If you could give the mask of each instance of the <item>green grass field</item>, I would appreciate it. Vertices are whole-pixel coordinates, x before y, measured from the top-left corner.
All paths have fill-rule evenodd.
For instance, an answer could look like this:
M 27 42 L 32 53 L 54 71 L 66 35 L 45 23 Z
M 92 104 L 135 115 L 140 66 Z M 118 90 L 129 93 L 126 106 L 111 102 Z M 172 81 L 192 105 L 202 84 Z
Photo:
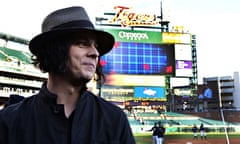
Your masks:
M 137 144 L 151 144 L 152 142 L 152 137 L 151 133 L 137 133 L 139 134 L 134 134 L 135 139 Z M 170 133 L 165 135 L 165 139 L 189 139 L 193 138 L 193 134 L 191 133 Z M 215 138 L 225 138 L 225 133 L 207 133 L 207 137 L 208 139 Z M 240 133 L 229 133 L 228 135 L 230 139 L 233 138 L 239 138 L 240 140 Z

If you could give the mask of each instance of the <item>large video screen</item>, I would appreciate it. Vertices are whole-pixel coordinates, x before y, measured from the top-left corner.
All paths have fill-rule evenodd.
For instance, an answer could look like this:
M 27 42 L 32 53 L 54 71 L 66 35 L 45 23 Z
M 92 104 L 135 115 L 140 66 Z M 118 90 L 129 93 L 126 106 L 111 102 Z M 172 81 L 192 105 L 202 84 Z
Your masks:
M 219 94 L 218 90 L 218 86 L 217 82 L 213 81 L 212 82 L 208 82 L 208 84 L 204 85 L 198 85 L 198 98 L 201 99 L 218 99 L 218 94 Z
M 103 66 L 103 72 L 106 74 L 148 74 L 153 75 L 151 74 L 164 75 L 173 75 L 175 72 L 175 66 L 174 49 L 174 45 L 153 44 L 145 43 L 123 42 L 116 42 L 114 47 L 108 54 L 104 55 L 101 59 L 101 63 Z

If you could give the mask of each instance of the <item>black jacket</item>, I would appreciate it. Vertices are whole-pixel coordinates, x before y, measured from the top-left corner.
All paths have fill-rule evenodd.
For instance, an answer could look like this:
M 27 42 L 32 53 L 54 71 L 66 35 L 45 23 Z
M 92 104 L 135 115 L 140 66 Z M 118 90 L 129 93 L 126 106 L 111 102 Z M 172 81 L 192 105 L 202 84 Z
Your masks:
M 31 97 L 25 99 L 19 103 L 11 105 L 0 112 L 0 144 L 135 144 L 135 141 L 125 113 L 118 107 L 108 102 L 101 98 L 94 95 L 88 91 L 84 91 L 80 97 L 73 115 L 72 118 L 67 119 L 64 114 L 64 109 L 63 105 L 56 104 L 56 95 L 50 93 L 47 89 L 45 83 L 39 93 Z

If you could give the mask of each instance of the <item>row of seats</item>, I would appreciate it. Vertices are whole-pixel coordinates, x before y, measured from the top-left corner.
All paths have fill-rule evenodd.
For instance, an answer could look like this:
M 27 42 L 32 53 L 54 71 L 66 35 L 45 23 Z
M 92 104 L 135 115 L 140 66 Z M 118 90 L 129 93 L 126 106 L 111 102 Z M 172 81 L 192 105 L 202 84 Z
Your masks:
M 0 47 L 0 59 L 4 61 L 9 61 L 13 60 L 12 61 L 16 60 L 17 62 L 19 59 L 22 63 L 31 64 L 31 54 L 23 51 L 20 51 L 4 47 Z

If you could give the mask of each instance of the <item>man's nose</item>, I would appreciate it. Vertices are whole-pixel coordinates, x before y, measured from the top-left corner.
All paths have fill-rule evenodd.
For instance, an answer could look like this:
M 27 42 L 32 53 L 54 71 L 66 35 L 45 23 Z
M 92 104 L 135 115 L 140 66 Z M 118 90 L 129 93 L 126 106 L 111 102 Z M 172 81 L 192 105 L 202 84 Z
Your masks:
M 89 52 L 88 56 L 89 56 L 94 58 L 99 57 L 99 53 L 97 49 L 97 47 L 93 42 L 89 47 Z

